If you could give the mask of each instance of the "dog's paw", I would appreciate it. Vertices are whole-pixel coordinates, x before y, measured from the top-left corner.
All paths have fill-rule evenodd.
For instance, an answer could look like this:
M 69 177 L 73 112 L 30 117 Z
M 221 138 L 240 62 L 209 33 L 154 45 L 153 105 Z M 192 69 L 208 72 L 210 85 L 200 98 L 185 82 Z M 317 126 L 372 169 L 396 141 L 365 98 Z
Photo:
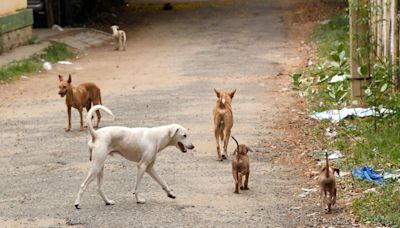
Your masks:
M 137 204 L 145 204 L 146 200 L 144 199 L 137 199 Z
M 115 201 L 111 200 L 107 200 L 109 201 L 105 202 L 105 205 L 114 205 L 115 203 Z
M 170 198 L 175 199 L 176 197 L 174 194 L 170 193 L 169 192 L 167 196 Z
M 69 132 L 71 129 L 69 128 L 65 128 L 65 132 Z
M 235 191 L 232 193 L 239 194 L 239 191 Z

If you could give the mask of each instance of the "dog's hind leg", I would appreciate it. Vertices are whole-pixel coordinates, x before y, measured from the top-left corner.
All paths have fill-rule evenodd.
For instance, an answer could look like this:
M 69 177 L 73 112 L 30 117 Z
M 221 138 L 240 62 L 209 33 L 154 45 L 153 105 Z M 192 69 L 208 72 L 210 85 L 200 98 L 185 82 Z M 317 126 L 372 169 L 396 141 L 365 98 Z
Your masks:
M 231 133 L 230 129 L 225 129 L 224 132 L 223 136 L 224 134 L 223 144 L 224 142 L 223 150 L 224 148 L 224 154 L 223 156 L 226 160 L 228 156 L 227 151 L 228 144 Z
M 97 175 L 97 190 L 99 194 L 102 198 L 104 201 L 106 205 L 113 205 L 116 203 L 112 200 L 108 199 L 108 198 L 105 194 L 102 189 L 103 182 L 104 166 L 103 166 L 100 171 Z
M 137 178 L 134 191 L 135 197 L 138 204 L 143 204 L 145 203 L 145 199 L 141 198 L 139 195 L 139 186 L 143 177 L 145 170 L 146 172 L 147 166 L 147 165 L 143 163 L 139 163 L 138 165 Z
M 92 166 L 89 172 L 87 177 L 84 182 L 80 185 L 80 189 L 79 190 L 78 195 L 75 201 L 75 205 L 76 209 L 79 209 L 79 205 L 83 194 L 86 190 L 89 184 L 94 180 L 101 170 L 104 164 L 104 162 L 107 156 L 105 155 L 101 157 L 99 157 L 98 153 L 97 155 L 95 150 L 93 150 L 93 154 L 94 158 L 92 162 Z
M 94 180 L 97 175 L 99 171 L 97 168 L 93 167 L 90 170 L 88 175 L 84 182 L 81 185 L 78 194 L 77 199 L 75 201 L 75 205 L 76 209 L 79 209 L 79 206 L 81 198 L 83 194 L 86 190 L 89 184 Z
M 166 182 L 161 178 L 155 170 L 154 167 L 154 162 L 147 167 L 146 172 L 158 183 L 167 194 L 168 197 L 174 199 L 177 197 L 174 194 L 172 189 L 170 189 Z

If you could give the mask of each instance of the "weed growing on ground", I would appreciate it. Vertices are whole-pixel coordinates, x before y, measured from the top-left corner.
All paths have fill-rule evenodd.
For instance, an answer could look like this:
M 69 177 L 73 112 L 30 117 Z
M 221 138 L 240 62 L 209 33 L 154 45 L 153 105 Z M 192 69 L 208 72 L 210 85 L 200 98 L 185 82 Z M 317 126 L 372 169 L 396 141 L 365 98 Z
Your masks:
M 65 60 L 73 58 L 75 54 L 72 50 L 65 45 L 57 42 L 53 42 L 50 46 L 43 50 L 43 52 L 34 55 L 28 58 L 21 60 L 12 62 L 4 66 L 0 67 L 0 81 L 9 80 L 14 79 L 24 74 L 27 74 L 37 72 L 43 69 L 42 67 L 44 60 L 49 62 L 54 63 L 61 60 Z

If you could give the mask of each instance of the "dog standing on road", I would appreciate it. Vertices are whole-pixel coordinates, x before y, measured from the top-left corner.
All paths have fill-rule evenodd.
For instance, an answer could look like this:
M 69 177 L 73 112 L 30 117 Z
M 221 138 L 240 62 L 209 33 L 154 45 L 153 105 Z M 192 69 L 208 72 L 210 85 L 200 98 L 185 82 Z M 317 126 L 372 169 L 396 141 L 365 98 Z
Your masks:
M 111 27 L 112 32 L 116 43 L 116 47 L 115 50 L 119 50 L 119 51 L 123 50 L 124 52 L 126 49 L 126 33 L 122 30 L 118 30 L 120 26 L 114 25 L 112 26 Z
M 217 146 L 217 157 L 220 162 L 223 159 L 227 159 L 228 156 L 227 151 L 228 144 L 231 133 L 231 129 L 233 126 L 233 116 L 231 104 L 233 98 L 236 91 L 236 89 L 230 92 L 221 92 L 214 89 L 214 91 L 218 99 L 217 98 L 216 104 L 213 111 L 214 129 L 215 138 Z M 220 140 L 223 144 L 224 153 L 221 157 L 220 144 Z
M 145 203 L 145 200 L 139 196 L 139 187 L 145 171 L 158 183 L 167 194 L 168 198 L 175 198 L 173 191 L 156 172 L 154 166 L 156 159 L 158 153 L 168 146 L 176 146 L 182 153 L 186 153 L 188 149 L 193 149 L 194 147 L 188 137 L 187 130 L 178 124 L 174 124 L 150 128 L 132 128 L 113 126 L 101 128 L 95 131 L 92 125 L 91 119 L 94 112 L 101 109 L 111 115 L 113 115 L 111 111 L 105 107 L 100 105 L 95 105 L 87 114 L 88 129 L 92 138 L 88 143 L 90 152 L 92 157 L 92 166 L 87 177 L 80 187 L 78 195 L 74 206 L 79 209 L 80 202 L 82 195 L 92 181 L 97 177 L 97 190 L 104 201 L 106 205 L 112 205 L 115 201 L 109 200 L 102 190 L 104 163 L 108 155 L 116 154 L 120 155 L 128 160 L 136 162 L 138 167 L 136 183 L 134 191 L 137 203 Z
M 66 103 L 68 115 L 68 126 L 65 131 L 71 131 L 71 107 L 78 109 L 80 116 L 80 129 L 82 132 L 84 128 L 83 125 L 83 108 L 86 108 L 87 111 L 89 111 L 92 105 L 102 104 L 101 100 L 101 96 L 99 87 L 93 83 L 83 83 L 77 86 L 76 88 L 71 85 L 71 77 L 70 73 L 67 80 L 63 80 L 63 76 L 59 75 L 59 90 L 58 94 L 62 97 L 66 96 Z M 100 122 L 101 116 L 99 111 L 97 111 L 97 121 L 96 128 L 98 127 Z
M 331 211 L 331 206 L 335 204 L 336 202 L 336 192 L 337 190 L 336 185 L 336 181 L 334 173 L 335 171 L 339 176 L 339 169 L 335 168 L 330 168 L 328 159 L 328 155 L 326 152 L 326 165 L 322 170 L 319 176 L 319 183 L 321 191 L 322 206 L 324 210 L 328 213 L 332 212 Z
M 250 148 L 243 144 L 239 144 L 236 139 L 232 136 L 232 139 L 236 142 L 237 146 L 237 147 L 234 152 L 235 156 L 232 161 L 232 170 L 235 183 L 235 189 L 234 193 L 239 193 L 239 188 L 242 190 L 249 190 L 248 185 L 249 176 L 250 172 L 250 165 L 248 155 L 247 155 L 249 151 L 253 151 Z M 244 186 L 243 183 L 243 178 L 245 178 L 244 182 Z

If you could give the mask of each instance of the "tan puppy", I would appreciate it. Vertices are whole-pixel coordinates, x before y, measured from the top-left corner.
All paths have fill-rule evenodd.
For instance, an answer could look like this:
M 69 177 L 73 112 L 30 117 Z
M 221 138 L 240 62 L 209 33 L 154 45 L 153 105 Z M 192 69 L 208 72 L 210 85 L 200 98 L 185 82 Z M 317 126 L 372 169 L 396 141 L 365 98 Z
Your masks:
M 331 211 L 331 206 L 335 204 L 336 202 L 336 182 L 334 172 L 337 172 L 339 176 L 339 169 L 335 168 L 330 168 L 329 166 L 328 155 L 326 152 L 326 165 L 322 170 L 319 176 L 319 183 L 321 191 L 322 205 L 323 209 L 328 213 L 332 212 Z
M 125 51 L 126 49 L 126 33 L 122 30 L 118 30 L 120 26 L 114 25 L 112 26 L 111 27 L 113 34 L 113 36 L 116 42 L 116 46 L 115 50 L 117 50 L 121 51 L 121 50 Z
M 249 190 L 248 185 L 249 176 L 250 172 L 250 168 L 249 159 L 247 154 L 249 151 L 253 152 L 250 148 L 243 144 L 239 145 L 236 139 L 232 136 L 232 139 L 236 142 L 237 146 L 237 147 L 233 153 L 237 155 L 233 158 L 232 163 L 232 169 L 233 175 L 235 182 L 235 189 L 234 193 L 239 193 L 239 188 L 242 190 Z M 245 176 L 244 185 L 243 184 L 243 179 Z
M 236 91 L 236 89 L 230 92 L 220 92 L 214 89 L 214 91 L 218 99 L 217 98 L 216 104 L 213 111 L 214 126 L 214 130 L 215 138 L 217 146 L 217 152 L 218 160 L 222 162 L 222 159 L 227 159 L 227 149 L 233 123 L 233 115 L 231 105 L 232 99 Z M 221 157 L 220 144 L 220 140 L 223 144 L 224 153 Z
M 84 128 L 83 125 L 83 120 L 82 113 L 84 107 L 88 112 L 92 105 L 102 104 L 101 100 L 100 89 L 93 83 L 83 83 L 77 86 L 76 88 L 71 85 L 71 76 L 70 74 L 67 80 L 63 80 L 63 76 L 59 75 L 59 90 L 58 94 L 62 97 L 66 96 L 66 103 L 68 115 L 68 126 L 65 131 L 71 131 L 71 107 L 78 109 L 80 116 L 80 129 L 82 132 Z M 100 112 L 96 110 L 97 118 L 97 122 L 96 126 L 98 128 L 101 117 Z

